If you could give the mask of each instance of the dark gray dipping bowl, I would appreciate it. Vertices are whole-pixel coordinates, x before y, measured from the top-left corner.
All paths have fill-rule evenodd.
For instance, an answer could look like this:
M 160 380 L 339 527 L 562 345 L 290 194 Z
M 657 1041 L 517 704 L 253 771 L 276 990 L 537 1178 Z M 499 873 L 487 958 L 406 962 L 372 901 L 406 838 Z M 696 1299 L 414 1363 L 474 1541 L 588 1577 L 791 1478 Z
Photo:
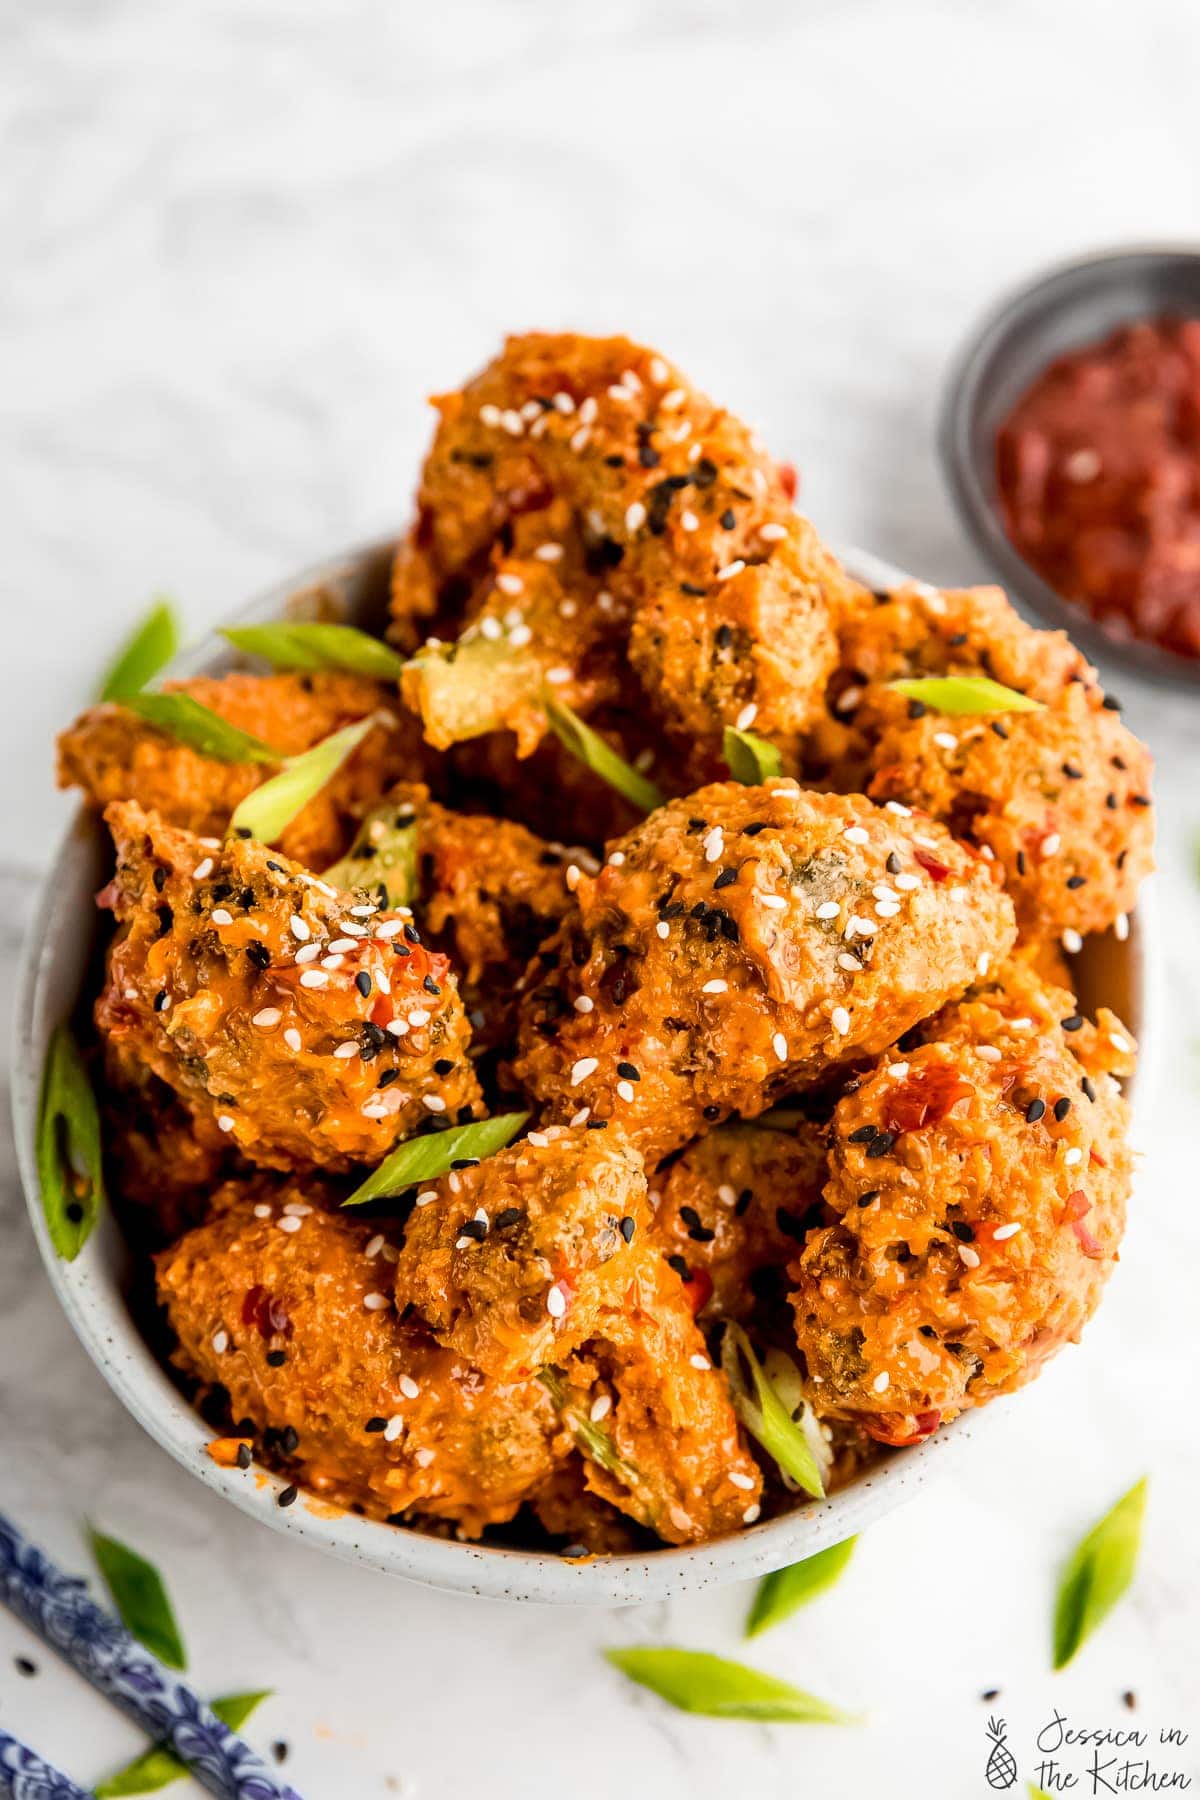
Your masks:
M 1092 255 L 1051 269 L 1010 294 L 992 310 L 962 349 L 946 384 L 939 424 L 939 453 L 958 512 L 977 547 L 1013 598 L 1045 625 L 1065 629 L 1093 659 L 1116 659 L 1153 681 L 1183 689 L 1200 689 L 1200 660 L 1180 656 L 1151 643 L 1112 634 L 1095 621 L 1084 606 L 1064 599 L 1022 557 L 1003 530 L 996 489 L 994 447 L 997 430 L 1018 398 L 1051 361 L 1065 352 L 1099 340 L 1124 323 L 1166 313 L 1200 318 L 1200 250 L 1139 248 Z

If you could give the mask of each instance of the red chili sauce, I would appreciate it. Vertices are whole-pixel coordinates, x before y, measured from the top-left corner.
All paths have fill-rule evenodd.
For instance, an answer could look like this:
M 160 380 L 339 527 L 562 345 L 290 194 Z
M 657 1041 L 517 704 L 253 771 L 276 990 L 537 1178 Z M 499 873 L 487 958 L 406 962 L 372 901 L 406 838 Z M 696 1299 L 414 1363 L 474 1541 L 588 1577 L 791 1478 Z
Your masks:
M 1020 399 L 996 435 L 996 467 L 1003 523 L 1015 547 L 1061 596 L 1084 605 L 1113 636 L 1147 639 L 1183 656 L 1200 657 L 1200 321 L 1161 317 L 1124 326 L 1104 340 L 1052 362 Z

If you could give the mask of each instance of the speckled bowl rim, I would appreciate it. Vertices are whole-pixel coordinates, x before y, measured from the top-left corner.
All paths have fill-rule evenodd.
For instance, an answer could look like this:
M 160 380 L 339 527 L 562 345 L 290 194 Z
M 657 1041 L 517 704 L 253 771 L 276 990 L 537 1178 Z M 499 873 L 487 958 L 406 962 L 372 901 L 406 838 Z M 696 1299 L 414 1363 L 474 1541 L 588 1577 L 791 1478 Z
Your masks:
M 516 1601 L 567 1604 L 638 1603 L 762 1575 L 860 1532 L 962 1459 L 998 1409 L 962 1416 L 923 1444 L 894 1453 L 831 1496 L 737 1534 L 696 1547 L 666 1548 L 648 1554 L 584 1560 L 446 1540 L 332 1510 L 305 1493 L 287 1510 L 276 1501 L 286 1482 L 256 1465 L 248 1471 L 221 1469 L 205 1452 L 212 1433 L 178 1392 L 141 1336 L 124 1300 L 117 1272 L 124 1251 L 114 1219 L 105 1218 L 73 1264 L 56 1257 L 42 1213 L 34 1150 L 41 1069 L 48 1030 L 66 1013 L 77 989 L 62 991 L 64 951 L 78 962 L 79 925 L 78 896 L 68 894 L 63 876 L 96 856 L 99 838 L 95 820 L 82 808 L 67 832 L 42 890 L 23 959 L 16 998 L 13 1110 L 19 1164 L 34 1233 L 53 1289 L 73 1329 L 104 1379 L 142 1428 L 186 1469 L 250 1517 L 361 1567 L 450 1591 Z M 387 549 L 376 542 L 328 560 L 273 588 L 237 616 L 244 621 L 280 617 L 297 595 L 339 580 Z M 1154 1008 L 1141 946 L 1147 916 L 1144 897 L 1127 946 L 1137 1004 L 1131 1025 L 1153 1041 L 1148 1015 Z M 900 585 L 908 576 L 857 549 L 843 556 L 852 574 L 874 588 Z M 174 665 L 172 673 L 190 672 L 226 660 L 212 640 Z M 1147 1087 L 1143 1055 L 1137 1093 Z

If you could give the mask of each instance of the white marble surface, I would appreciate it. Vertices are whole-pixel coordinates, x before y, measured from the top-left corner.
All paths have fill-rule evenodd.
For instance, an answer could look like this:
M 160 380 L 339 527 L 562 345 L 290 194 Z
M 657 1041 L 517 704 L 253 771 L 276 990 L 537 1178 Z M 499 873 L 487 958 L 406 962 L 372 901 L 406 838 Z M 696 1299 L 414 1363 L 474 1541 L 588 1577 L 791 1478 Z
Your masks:
M 0 489 L 5 496 L 0 683 L 6 982 L 31 889 L 65 813 L 49 779 L 51 733 L 82 701 L 113 643 L 157 589 L 174 592 L 195 631 L 310 556 L 401 524 L 429 420 L 420 398 L 479 364 L 507 327 L 622 328 L 661 344 L 801 465 L 804 503 L 824 530 L 945 580 L 979 572 L 944 498 L 930 443 L 938 383 L 949 353 L 982 304 L 1037 263 L 1092 245 L 1186 235 L 1198 218 L 1200 21 L 1189 0 L 1100 8 L 1091 0 L 843 0 L 573 4 L 541 0 L 462 0 L 443 6 L 238 0 L 189 7 L 146 0 L 9 0 L 1 9 Z M 981 1442 L 971 1468 L 873 1530 L 840 1588 L 753 1650 L 755 1660 L 871 1715 L 860 1731 L 764 1728 L 690 1720 L 624 1688 L 596 1655 L 600 1645 L 665 1640 L 737 1653 L 744 1590 L 621 1612 L 554 1613 L 467 1602 L 371 1578 L 315 1556 L 222 1507 L 124 1418 L 50 1302 L 6 1155 L 0 1221 L 0 1503 L 77 1566 L 85 1512 L 158 1558 L 178 1599 L 198 1682 L 210 1691 L 264 1683 L 279 1691 L 255 1733 L 291 1743 L 290 1773 L 305 1796 L 542 1796 L 894 1795 L 959 1800 L 986 1793 L 983 1689 L 994 1688 L 1028 1774 L 1030 1737 L 1056 1705 L 1082 1723 L 1120 1724 L 1127 1687 L 1148 1724 L 1200 1727 L 1195 1304 L 1200 883 L 1195 866 L 1200 709 L 1159 702 L 1126 679 L 1120 689 L 1161 758 L 1163 958 L 1172 1001 L 1157 1044 L 1161 1072 L 1123 1264 L 1083 1348 L 1064 1357 Z M 1137 1592 L 1064 1677 L 1046 1671 L 1053 1570 L 1068 1542 L 1144 1469 L 1154 1489 Z M 36 1679 L 13 1673 L 26 1635 L 0 1615 L 0 1719 L 86 1778 L 134 1750 L 132 1730 L 35 1648 Z M 1168 1765 L 1199 1772 L 1194 1743 Z

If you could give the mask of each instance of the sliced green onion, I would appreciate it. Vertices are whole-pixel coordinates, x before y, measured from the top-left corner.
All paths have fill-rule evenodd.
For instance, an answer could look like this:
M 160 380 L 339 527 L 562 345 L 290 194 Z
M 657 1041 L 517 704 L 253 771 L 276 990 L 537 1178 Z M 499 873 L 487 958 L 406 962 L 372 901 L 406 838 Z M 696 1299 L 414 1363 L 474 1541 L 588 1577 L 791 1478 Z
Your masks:
M 382 1198 L 397 1196 L 418 1183 L 439 1178 L 449 1172 L 454 1162 L 463 1157 L 484 1160 L 502 1149 L 513 1139 L 530 1117 L 528 1111 L 500 1115 L 440 1132 L 409 1139 L 397 1146 L 371 1176 L 342 1203 L 347 1207 Z
M 723 754 L 731 775 L 737 781 L 745 785 L 760 785 L 782 774 L 782 757 L 776 746 L 753 733 L 726 726 L 723 733 Z
M 162 600 L 156 603 L 120 649 L 105 675 L 99 691 L 100 701 L 123 700 L 140 690 L 172 660 L 179 648 L 179 631 L 174 611 L 168 602 Z
M 255 737 L 236 728 L 219 715 L 190 696 L 180 692 L 127 694 L 118 702 L 164 733 L 207 757 L 226 763 L 277 764 L 283 760 L 282 753 Z
M 857 1539 L 850 1537 L 807 1558 L 763 1577 L 756 1591 L 745 1625 L 745 1637 L 750 1638 L 783 1621 L 837 1582 L 850 1559 Z
M 123 1800 L 127 1797 L 158 1791 L 190 1773 L 187 1765 L 179 1761 L 165 1744 L 157 1744 L 93 1788 L 95 1800 Z M 232 1731 L 237 1732 L 262 1702 L 273 1696 L 270 1689 L 224 1696 L 211 1702 L 211 1710 Z
M 264 659 L 278 670 L 314 671 L 339 670 L 382 679 L 398 679 L 406 660 L 381 640 L 351 626 L 329 623 L 283 623 L 222 628 L 221 633 L 235 648 Z
M 60 1024 L 50 1038 L 43 1076 L 36 1144 L 38 1174 L 44 1215 L 53 1247 L 59 1257 L 72 1262 L 87 1241 L 105 1202 L 100 1122 L 96 1101 L 80 1052 L 68 1027 Z
M 720 1358 L 735 1410 L 746 1430 L 775 1461 L 787 1482 L 816 1498 L 823 1498 L 825 1490 L 820 1467 L 809 1433 L 795 1419 L 756 1356 L 742 1327 L 731 1321 L 726 1323 Z M 750 1370 L 753 1394 L 744 1372 Z M 808 1413 L 802 1398 L 798 1399 L 802 1413 Z M 795 1377 L 798 1392 L 800 1377 Z
M 612 1436 L 592 1421 L 572 1403 L 569 1391 L 560 1373 L 548 1366 L 540 1371 L 538 1377 L 568 1426 L 581 1453 L 613 1476 L 628 1492 L 634 1504 L 633 1514 L 652 1529 L 658 1510 L 649 1494 L 642 1473 L 620 1453 Z
M 411 907 L 417 898 L 419 885 L 419 818 L 414 807 L 407 802 L 402 810 L 387 802 L 367 815 L 347 855 L 323 873 L 323 880 L 342 891 L 360 888 L 385 891 L 388 906 L 393 908 Z
M 1144 1477 L 1131 1488 L 1078 1544 L 1062 1574 L 1055 1607 L 1053 1667 L 1057 1670 L 1066 1666 L 1132 1583 L 1139 1550 L 1149 1483 Z
M 341 729 L 304 752 L 285 760 L 279 773 L 246 795 L 234 811 L 228 826 L 230 832 L 252 837 L 264 844 L 275 843 L 290 823 L 337 772 L 375 724 L 375 716 L 371 716 Z
M 89 1534 L 92 1550 L 114 1604 L 127 1630 L 167 1666 L 179 1670 L 185 1669 L 187 1661 L 181 1635 L 164 1582 L 156 1567 L 128 1546 L 91 1528 Z
M 664 804 L 664 796 L 655 784 L 621 757 L 569 707 L 547 695 L 544 701 L 548 721 L 555 734 L 570 753 L 642 811 L 648 814 Z
M 762 1722 L 852 1724 L 859 1718 L 782 1680 L 736 1662 L 707 1653 L 668 1647 L 636 1647 L 605 1650 L 606 1659 L 633 1681 L 648 1688 L 677 1709 L 696 1714 Z
M 908 698 L 922 702 L 932 711 L 951 716 L 965 716 L 1012 712 L 1028 712 L 1045 710 L 1044 704 L 987 677 L 932 677 L 916 679 L 899 679 L 886 684 L 892 689 Z

